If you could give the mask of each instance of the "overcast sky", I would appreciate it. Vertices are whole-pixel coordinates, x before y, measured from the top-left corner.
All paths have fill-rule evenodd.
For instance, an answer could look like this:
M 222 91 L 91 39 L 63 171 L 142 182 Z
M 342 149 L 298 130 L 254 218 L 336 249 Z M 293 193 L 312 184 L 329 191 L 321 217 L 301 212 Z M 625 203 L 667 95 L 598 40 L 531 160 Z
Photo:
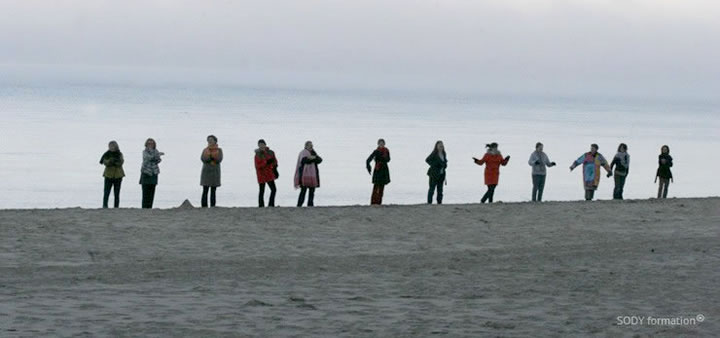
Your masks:
M 485 1 L 475 0 L 268 0 L 254 1 L 168 0 L 116 1 L 91 0 L 0 0 L 0 82 L 82 81 L 112 83 L 256 84 L 260 85 L 425 88 L 453 88 L 477 91 L 606 94 L 670 95 L 711 97 L 720 91 L 720 1 L 680 0 L 570 0 L 566 1 L 520 0 Z

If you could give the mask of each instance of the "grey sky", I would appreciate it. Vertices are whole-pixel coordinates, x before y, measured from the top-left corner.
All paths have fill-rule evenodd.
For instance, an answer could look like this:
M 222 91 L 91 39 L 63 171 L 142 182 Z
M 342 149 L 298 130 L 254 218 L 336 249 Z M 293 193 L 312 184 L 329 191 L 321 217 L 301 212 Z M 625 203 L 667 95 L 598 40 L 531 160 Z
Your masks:
M 720 91 L 720 1 L 683 0 L 561 1 L 525 0 L 484 1 L 458 0 L 361 0 L 345 1 L 333 0 L 194 1 L 172 0 L 118 1 L 90 0 L 81 1 L 1 0 L 0 9 L 0 71 L 5 82 L 59 81 L 77 81 L 159 83 L 169 82 L 330 86 L 450 88 L 484 91 L 515 92 L 702 96 L 709 97 Z

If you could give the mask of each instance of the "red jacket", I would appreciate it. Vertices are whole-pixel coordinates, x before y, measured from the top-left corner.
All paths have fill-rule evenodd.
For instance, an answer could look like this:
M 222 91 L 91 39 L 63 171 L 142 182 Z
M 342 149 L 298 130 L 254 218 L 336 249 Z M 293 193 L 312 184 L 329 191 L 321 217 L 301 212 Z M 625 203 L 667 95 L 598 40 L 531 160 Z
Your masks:
M 490 154 L 492 153 L 486 153 L 483 158 L 475 161 L 476 164 L 481 165 L 485 164 L 485 168 L 484 177 L 486 185 L 497 185 L 499 181 L 500 169 L 499 171 L 500 165 L 504 166 L 508 164 L 508 160 L 504 159 L 500 153 Z
M 268 149 L 264 152 L 262 152 L 257 148 L 255 158 L 255 164 L 257 175 L 258 183 L 264 183 L 273 181 L 276 179 L 275 174 L 275 169 L 277 166 L 277 160 L 273 151 Z

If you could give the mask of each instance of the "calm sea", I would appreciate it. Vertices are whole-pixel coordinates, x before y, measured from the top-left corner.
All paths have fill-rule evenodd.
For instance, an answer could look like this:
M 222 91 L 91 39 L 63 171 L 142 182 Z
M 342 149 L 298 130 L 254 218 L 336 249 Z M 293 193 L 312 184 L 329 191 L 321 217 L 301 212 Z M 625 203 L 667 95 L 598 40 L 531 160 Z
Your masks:
M 675 183 L 670 188 L 670 197 L 718 196 L 716 179 L 720 158 L 712 154 L 720 147 L 720 108 L 707 102 L 663 100 L 494 96 L 417 92 L 268 89 L 233 87 L 144 87 L 106 86 L 18 87 L 0 86 L 0 208 L 100 207 L 103 187 L 102 166 L 97 162 L 111 140 L 117 140 L 126 158 L 121 200 L 122 207 L 140 207 L 141 191 L 138 183 L 143 143 L 148 136 L 157 139 L 159 149 L 165 152 L 155 206 L 172 208 L 187 199 L 198 206 L 200 195 L 200 156 L 207 134 L 216 134 L 226 157 L 222 165 L 223 183 L 218 192 L 219 206 L 256 206 L 258 189 L 252 160 L 257 140 L 263 137 L 276 152 L 280 163 L 277 201 L 280 206 L 294 206 L 297 194 L 291 183 L 297 155 L 306 140 L 312 140 L 324 161 L 320 168 L 322 185 L 316 195 L 316 205 L 369 204 L 371 185 L 364 163 L 379 137 L 385 138 L 392 157 L 390 165 L 392 182 L 386 189 L 385 203 L 396 204 L 424 203 L 427 191 L 426 158 L 436 140 L 445 141 L 449 161 L 446 203 L 477 203 L 484 192 L 483 168 L 475 165 L 470 157 L 483 155 L 485 143 L 498 142 L 503 155 L 511 155 L 509 166 L 502 168 L 496 201 L 525 201 L 530 199 L 531 179 L 528 158 L 538 140 L 544 143 L 547 155 L 559 165 L 549 170 L 545 194 L 545 200 L 577 200 L 583 197 L 580 171 L 569 172 L 568 166 L 593 143 L 599 143 L 601 153 L 611 160 L 620 142 L 628 143 L 632 166 L 626 187 L 625 198 L 649 198 L 657 191 L 653 182 L 660 145 L 669 144 L 675 161 Z M 612 198 L 612 179 L 603 178 L 596 196 L 602 199 Z

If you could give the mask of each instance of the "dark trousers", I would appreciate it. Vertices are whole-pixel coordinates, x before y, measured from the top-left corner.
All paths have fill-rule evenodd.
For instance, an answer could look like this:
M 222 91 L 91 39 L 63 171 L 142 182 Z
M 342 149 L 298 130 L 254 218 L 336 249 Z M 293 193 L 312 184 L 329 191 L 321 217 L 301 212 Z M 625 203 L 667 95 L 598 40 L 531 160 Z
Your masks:
M 371 204 L 376 205 L 381 205 L 384 193 L 384 186 L 386 185 L 379 184 L 375 184 L 373 187 L 373 191 L 371 197 Z
M 298 200 L 297 206 L 300 207 L 304 204 L 306 194 L 309 189 L 308 203 L 307 205 L 311 207 L 314 206 L 314 198 L 315 188 L 313 187 L 307 188 L 309 187 L 301 187 L 301 189 Z
M 613 193 L 613 199 L 623 200 L 623 195 L 624 187 L 626 180 L 626 176 L 622 175 L 614 174 L 615 185 Z
M 155 194 L 156 186 L 156 184 L 143 184 L 142 187 L 142 208 L 144 208 L 148 209 L 152 208 Z
M 542 201 L 542 198 L 546 179 L 546 175 L 532 175 L 532 181 L 533 185 L 532 192 L 532 200 L 533 202 L 538 201 L 538 202 Z
M 595 190 L 587 189 L 585 191 L 585 199 L 586 201 L 590 201 L 594 198 L 594 194 Z
M 270 193 L 269 201 L 268 206 L 271 207 L 275 207 L 276 186 L 274 182 L 275 181 L 270 181 L 266 184 L 269 186 L 271 192 Z M 259 207 L 264 207 L 264 199 L 265 189 L 266 183 L 261 183 L 259 183 L 259 195 L 258 199 Z
M 668 178 L 660 178 L 659 180 L 658 199 L 661 198 L 667 198 L 669 185 L 670 183 L 670 179 Z
M 427 199 L 427 203 L 432 205 L 433 195 L 437 189 L 437 204 L 442 204 L 443 196 L 443 188 L 445 179 L 444 175 L 436 179 L 429 177 L 429 187 Z
M 217 187 L 215 187 L 203 186 L 203 191 L 201 199 L 201 206 L 204 207 L 208 207 L 208 190 L 210 193 L 210 205 L 211 207 L 215 207 L 216 203 L 216 191 Z
M 114 192 L 114 208 L 118 208 L 120 201 L 120 193 L 122 178 L 105 178 L 104 185 L 103 208 L 108 208 L 108 203 L 111 190 L 115 191 Z
M 494 194 L 495 188 L 498 186 L 496 185 L 488 185 L 488 189 L 486 193 L 484 195 L 481 200 L 481 203 L 485 203 L 487 200 L 489 203 L 493 203 Z

